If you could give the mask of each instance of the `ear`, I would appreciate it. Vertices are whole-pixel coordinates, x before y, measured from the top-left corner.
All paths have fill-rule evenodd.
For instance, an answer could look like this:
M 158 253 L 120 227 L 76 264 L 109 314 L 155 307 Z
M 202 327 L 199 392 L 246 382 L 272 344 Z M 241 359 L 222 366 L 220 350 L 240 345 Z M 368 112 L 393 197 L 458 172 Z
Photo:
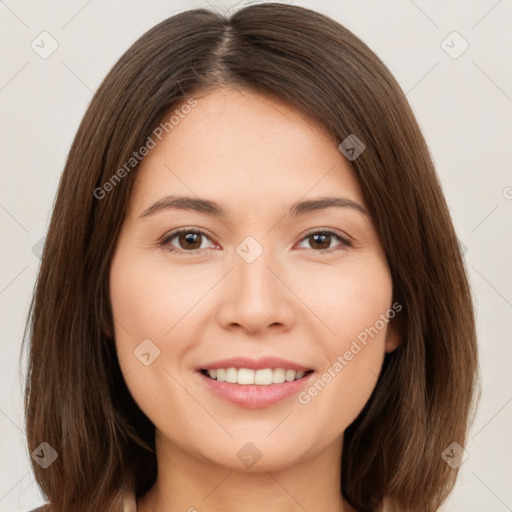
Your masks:
M 385 349 L 386 353 L 393 352 L 397 348 L 398 348 L 403 341 L 405 337 L 405 329 L 403 317 L 403 314 L 398 313 L 394 318 L 390 319 L 387 327 L 385 343 Z

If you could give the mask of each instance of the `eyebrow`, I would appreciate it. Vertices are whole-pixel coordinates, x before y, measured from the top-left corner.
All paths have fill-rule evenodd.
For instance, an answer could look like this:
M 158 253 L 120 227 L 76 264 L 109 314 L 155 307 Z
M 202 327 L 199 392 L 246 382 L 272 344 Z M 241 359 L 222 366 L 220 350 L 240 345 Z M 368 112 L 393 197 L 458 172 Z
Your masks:
M 228 217 L 228 211 L 220 204 L 214 201 L 206 199 L 182 196 L 169 195 L 162 198 L 143 211 L 139 217 L 144 218 L 163 211 L 174 209 L 189 211 L 193 211 L 224 219 Z M 350 199 L 342 197 L 321 197 L 319 198 L 296 202 L 291 205 L 286 214 L 293 216 L 299 216 L 333 207 L 349 208 L 355 210 L 368 217 L 368 211 L 360 204 Z

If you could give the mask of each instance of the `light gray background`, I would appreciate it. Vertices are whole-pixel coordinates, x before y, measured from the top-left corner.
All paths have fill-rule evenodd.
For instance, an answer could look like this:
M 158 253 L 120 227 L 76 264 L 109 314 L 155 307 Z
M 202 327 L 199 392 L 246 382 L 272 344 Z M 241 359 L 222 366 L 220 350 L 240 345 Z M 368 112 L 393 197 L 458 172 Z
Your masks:
M 315 9 L 337 19 L 361 38 L 382 58 L 399 81 L 417 117 L 435 160 L 461 244 L 467 249 L 465 258 L 475 299 L 481 357 L 482 395 L 480 405 L 466 448 L 469 456 L 461 467 L 458 483 L 444 510 L 451 511 L 512 511 L 512 454 L 511 443 L 512 407 L 511 347 L 512 279 L 511 261 L 512 229 L 512 175 L 511 171 L 512 99 L 512 6 L 510 0 L 490 0 L 441 2 L 432 0 L 352 1 L 321 1 L 297 0 L 293 3 Z M 1 65 L 0 72 L 1 155 L 0 222 L 2 237 L 0 284 L 1 345 L 0 374 L 2 390 L 0 405 L 0 512 L 25 511 L 43 502 L 29 467 L 29 455 L 25 447 L 21 382 L 17 365 L 24 322 L 40 259 L 31 251 L 45 235 L 59 178 L 73 137 L 95 89 L 119 56 L 145 31 L 168 16 L 189 8 L 209 7 L 206 1 L 124 1 L 118 0 L 26 1 L 8 0 L 0 3 Z M 41 47 L 40 32 L 47 31 L 59 44 L 54 54 L 43 60 L 30 46 L 33 41 Z M 450 33 L 457 31 L 470 47 L 455 59 L 444 50 L 458 55 L 464 42 Z M 219 10 L 248 3 L 211 1 Z

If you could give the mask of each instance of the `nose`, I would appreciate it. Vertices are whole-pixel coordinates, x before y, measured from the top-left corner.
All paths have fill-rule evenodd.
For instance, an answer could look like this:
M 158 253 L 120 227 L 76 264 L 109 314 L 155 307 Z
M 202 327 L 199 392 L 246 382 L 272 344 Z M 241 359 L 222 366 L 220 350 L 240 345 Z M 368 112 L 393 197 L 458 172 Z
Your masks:
M 290 290 L 290 285 L 286 283 L 287 277 L 278 259 L 271 257 L 270 251 L 264 250 L 254 261 L 250 262 L 235 252 L 233 256 L 233 268 L 226 277 L 226 281 L 221 298 L 218 320 L 222 327 L 229 329 L 240 328 L 252 334 L 262 333 L 270 329 L 274 332 L 288 330 L 292 328 L 299 310 L 298 305 L 299 301 Z

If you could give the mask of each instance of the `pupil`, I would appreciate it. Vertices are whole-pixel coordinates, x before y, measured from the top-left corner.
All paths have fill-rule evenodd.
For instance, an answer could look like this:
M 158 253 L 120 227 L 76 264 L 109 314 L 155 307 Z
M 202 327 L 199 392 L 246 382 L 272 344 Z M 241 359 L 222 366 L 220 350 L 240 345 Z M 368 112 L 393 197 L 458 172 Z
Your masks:
M 187 233 L 184 235 L 182 234 L 180 238 L 181 238 L 180 242 L 184 242 L 185 246 L 189 245 L 187 248 L 191 249 L 195 249 L 199 247 L 200 247 L 201 244 L 199 240 L 201 235 L 197 233 Z M 194 246 L 190 248 L 190 243 Z
M 318 244 L 322 245 L 322 241 L 323 240 L 323 245 L 324 244 L 321 248 L 329 248 L 330 243 L 330 234 L 316 234 L 311 236 L 314 240 L 314 243 L 318 245 Z M 325 246 L 325 240 L 327 240 L 327 245 Z M 320 237 L 322 240 L 318 241 Z

